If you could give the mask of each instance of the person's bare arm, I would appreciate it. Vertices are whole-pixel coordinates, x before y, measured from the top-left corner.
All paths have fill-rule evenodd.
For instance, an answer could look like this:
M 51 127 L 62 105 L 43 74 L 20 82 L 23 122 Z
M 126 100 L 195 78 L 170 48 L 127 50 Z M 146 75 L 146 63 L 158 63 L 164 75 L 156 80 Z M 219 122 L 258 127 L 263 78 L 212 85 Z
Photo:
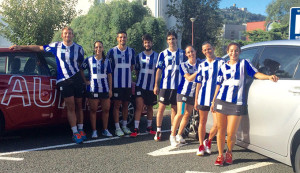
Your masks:
M 14 50 L 29 50 L 38 52 L 40 51 L 44 51 L 44 50 L 43 46 L 37 45 L 14 45 L 10 47 L 9 48 L 9 49 Z
M 162 71 L 162 70 L 158 68 L 156 72 L 155 80 L 155 84 L 154 89 L 153 91 L 155 95 L 158 95 L 159 93 L 159 81 Z

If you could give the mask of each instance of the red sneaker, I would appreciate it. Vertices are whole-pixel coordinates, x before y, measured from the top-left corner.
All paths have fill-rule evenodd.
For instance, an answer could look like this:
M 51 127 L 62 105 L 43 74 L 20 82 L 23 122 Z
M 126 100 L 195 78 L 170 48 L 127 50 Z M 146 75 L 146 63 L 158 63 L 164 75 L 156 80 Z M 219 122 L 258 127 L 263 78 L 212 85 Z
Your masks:
M 204 149 L 205 151 L 204 145 L 200 145 L 198 150 L 197 151 L 196 155 L 199 156 L 203 156 L 204 154 Z
M 233 163 L 232 156 L 232 152 L 228 152 L 228 150 L 225 155 L 225 162 L 228 164 L 232 164 Z
M 139 129 L 135 128 L 134 130 L 130 135 L 130 137 L 137 137 L 138 134 L 139 136 Z
M 156 133 L 156 131 L 153 131 L 151 126 L 149 126 L 149 128 L 148 126 L 146 130 L 147 132 L 148 133 L 152 135 L 155 135 Z
M 218 156 L 214 164 L 214 165 L 219 166 L 223 166 L 224 162 L 224 156 L 222 155 L 220 156 Z

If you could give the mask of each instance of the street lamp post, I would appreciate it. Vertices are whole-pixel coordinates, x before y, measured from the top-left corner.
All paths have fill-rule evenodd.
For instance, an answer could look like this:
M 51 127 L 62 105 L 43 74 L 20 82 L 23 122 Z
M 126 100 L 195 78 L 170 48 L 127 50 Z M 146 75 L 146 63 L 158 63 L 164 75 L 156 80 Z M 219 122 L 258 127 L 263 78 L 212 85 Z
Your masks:
M 193 42 L 193 34 L 194 36 L 193 31 L 194 29 L 193 28 L 194 20 L 195 22 L 196 18 L 190 18 L 190 19 L 192 23 L 192 47 L 194 45 Z

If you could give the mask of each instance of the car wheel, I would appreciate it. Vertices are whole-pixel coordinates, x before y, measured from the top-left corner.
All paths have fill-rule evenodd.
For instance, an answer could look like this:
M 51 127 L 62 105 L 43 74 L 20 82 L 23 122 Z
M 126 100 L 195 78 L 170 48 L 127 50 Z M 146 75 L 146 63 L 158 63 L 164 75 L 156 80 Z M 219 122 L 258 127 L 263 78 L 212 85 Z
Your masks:
M 295 171 L 296 173 L 300 173 L 300 144 L 299 144 L 296 151 L 295 155 L 294 164 Z
M 198 139 L 198 132 L 199 120 L 199 116 L 197 111 L 195 110 L 193 110 L 192 114 L 189 119 L 189 121 L 185 128 L 184 134 L 189 137 L 191 138 Z
M 134 120 L 135 106 L 134 102 L 130 101 L 132 102 L 129 102 L 128 107 L 128 115 L 127 122 L 127 126 L 131 126 L 133 124 Z M 121 121 L 119 121 L 122 125 L 122 107 L 121 105 L 119 112 L 119 120 Z

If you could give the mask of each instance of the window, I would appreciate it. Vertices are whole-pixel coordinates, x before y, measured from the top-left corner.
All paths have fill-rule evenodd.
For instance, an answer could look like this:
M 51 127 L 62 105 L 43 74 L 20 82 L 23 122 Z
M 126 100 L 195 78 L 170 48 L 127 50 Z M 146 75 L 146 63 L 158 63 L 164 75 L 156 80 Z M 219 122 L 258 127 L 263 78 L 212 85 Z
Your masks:
M 300 51 L 299 47 L 291 47 L 293 46 L 287 47 L 281 47 L 278 46 L 274 47 L 266 47 L 263 52 L 259 60 L 259 65 L 258 70 L 263 73 L 268 75 L 272 75 L 274 74 L 276 75 L 280 78 L 293 78 L 295 73 L 296 68 L 300 60 Z
M 147 5 L 147 0 L 143 0 L 143 5 Z
M 254 48 L 241 50 L 243 51 L 240 53 L 239 59 L 248 59 L 253 63 L 254 58 L 257 54 L 259 49 L 258 47 Z

